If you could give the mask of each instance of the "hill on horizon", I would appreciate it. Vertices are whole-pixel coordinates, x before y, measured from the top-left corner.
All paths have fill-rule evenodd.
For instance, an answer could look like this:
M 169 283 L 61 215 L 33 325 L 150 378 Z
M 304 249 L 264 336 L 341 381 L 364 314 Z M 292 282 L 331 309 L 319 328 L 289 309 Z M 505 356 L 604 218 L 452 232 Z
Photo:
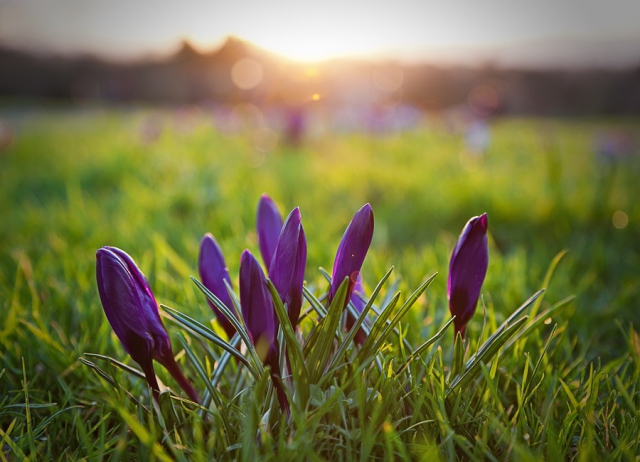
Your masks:
M 636 114 L 640 112 L 640 64 L 634 68 L 544 69 L 499 66 L 489 61 L 477 66 L 453 64 L 408 63 L 400 60 L 365 58 L 340 58 L 306 63 L 285 58 L 231 35 L 219 46 L 209 51 L 200 51 L 188 41 L 183 41 L 176 51 L 166 56 L 148 57 L 126 62 L 110 60 L 92 55 L 67 55 L 37 54 L 11 49 L 0 49 L 0 68 L 7 70 L 0 75 L 0 96 L 11 97 L 50 98 L 73 101 L 98 100 L 113 102 L 153 102 L 174 104 L 208 102 L 227 104 L 250 102 L 254 104 L 303 107 L 313 102 L 317 106 L 334 108 L 343 105 L 385 105 L 402 103 L 428 110 L 437 110 L 468 103 L 471 92 L 478 87 L 488 87 L 495 95 L 495 113 L 546 115 L 579 114 Z

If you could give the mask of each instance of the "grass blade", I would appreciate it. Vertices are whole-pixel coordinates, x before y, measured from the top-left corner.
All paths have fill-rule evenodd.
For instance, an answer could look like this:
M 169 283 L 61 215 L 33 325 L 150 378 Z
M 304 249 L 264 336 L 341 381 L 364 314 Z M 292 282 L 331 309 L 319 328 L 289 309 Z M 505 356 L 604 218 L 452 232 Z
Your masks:
M 392 301 L 383 311 L 381 315 L 376 321 L 371 330 L 371 334 L 367 339 L 360 352 L 357 359 L 359 363 L 364 363 L 365 359 L 373 352 L 377 352 L 385 341 L 388 336 L 392 333 L 395 327 L 426 289 L 430 286 L 437 274 L 435 273 L 425 281 L 421 285 L 405 302 L 393 318 L 388 324 L 386 322 L 397 300 L 395 297 Z M 376 338 L 376 329 L 382 329 L 381 334 Z
M 401 374 L 406 368 L 410 366 L 411 362 L 417 358 L 421 353 L 432 345 L 443 336 L 446 331 L 451 324 L 453 324 L 455 317 L 451 317 L 445 324 L 435 335 L 426 341 L 416 349 L 412 353 L 407 359 L 407 360 L 403 366 L 395 372 L 395 376 Z
M 548 288 L 549 284 L 554 273 L 556 268 L 564 256 L 568 253 L 569 249 L 564 249 L 555 256 L 552 261 L 545 275 L 542 285 L 543 288 Z M 534 304 L 531 310 L 530 315 L 531 318 L 535 318 L 535 317 L 544 298 L 545 297 L 540 297 Z
M 309 376 L 301 349 L 292 326 L 286 310 L 276 289 L 271 280 L 267 280 L 268 285 L 274 304 L 275 311 L 280 322 L 280 326 L 283 333 L 285 342 L 287 347 L 286 351 L 290 361 L 295 387 L 298 390 L 301 408 L 305 408 L 309 400 L 310 391 L 309 386 Z
M 323 318 L 318 327 L 316 340 L 310 350 L 308 361 L 308 366 L 310 374 L 310 383 L 317 383 L 324 372 L 331 349 L 335 333 L 339 326 L 347 296 L 349 282 L 346 278 L 341 284 L 330 306 L 327 311 L 327 315 Z
M 219 346 L 234 356 L 247 367 L 254 377 L 257 373 L 248 360 L 235 348 L 221 338 L 216 333 L 199 322 L 180 312 L 172 308 L 165 305 L 160 305 L 166 312 L 182 325 L 209 341 Z
M 488 363 L 504 344 L 509 340 L 528 318 L 528 316 L 524 316 L 516 321 L 508 327 L 498 329 L 499 335 L 494 334 L 489 339 L 468 362 L 462 374 L 455 377 L 447 392 L 448 397 L 453 390 L 459 388 L 463 391 L 470 383 L 481 371 L 480 365 L 483 363 Z

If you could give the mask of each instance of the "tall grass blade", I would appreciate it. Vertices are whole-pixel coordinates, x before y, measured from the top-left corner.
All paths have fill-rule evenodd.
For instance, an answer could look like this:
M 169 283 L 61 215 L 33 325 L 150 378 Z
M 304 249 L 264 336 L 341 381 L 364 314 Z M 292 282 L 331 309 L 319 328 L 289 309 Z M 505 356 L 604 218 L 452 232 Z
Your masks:
M 480 365 L 483 363 L 488 363 L 499 350 L 524 323 L 528 318 L 526 315 L 507 327 L 499 329 L 499 335 L 492 335 L 478 351 L 467 363 L 463 373 L 455 377 L 448 389 L 447 395 L 458 388 L 465 390 L 472 380 L 481 372 Z
M 276 289 L 271 280 L 267 280 L 268 285 L 274 304 L 275 311 L 279 321 L 286 345 L 286 353 L 290 359 L 291 371 L 293 376 L 295 389 L 299 392 L 300 407 L 302 409 L 306 408 L 309 398 L 310 393 L 309 382 L 309 376 L 300 345 L 297 339 L 286 310 Z
M 457 376 L 463 370 L 465 350 L 464 347 L 464 340 L 460 332 L 457 332 L 454 341 L 454 352 L 453 356 L 451 372 L 450 377 L 453 378 Z
M 357 363 L 363 363 L 371 353 L 376 353 L 380 348 L 387 338 L 394 330 L 396 326 L 425 290 L 430 286 L 437 274 L 435 273 L 425 281 L 421 285 L 405 302 L 388 324 L 386 322 L 391 315 L 393 309 L 399 297 L 394 297 L 390 303 L 383 311 L 381 315 L 375 322 L 370 335 L 365 342 L 357 358 Z M 378 336 L 377 334 L 378 330 L 382 333 Z
M 212 330 L 195 320 L 172 308 L 165 305 L 160 305 L 163 309 L 179 323 L 207 340 L 208 340 L 236 357 L 240 362 L 244 364 L 253 375 L 257 374 L 251 363 L 235 348 L 221 338 Z
M 546 273 L 543 281 L 542 286 L 546 291 L 550 283 L 552 277 L 558 265 L 564 256 L 568 253 L 569 249 L 564 249 L 557 254 L 553 259 Z M 540 297 L 533 305 L 530 312 L 530 316 L 532 319 L 536 316 L 544 298 L 545 297 Z
M 327 311 L 327 315 L 323 318 L 318 327 L 316 340 L 309 351 L 308 360 L 310 383 L 314 384 L 318 382 L 324 371 L 331 351 L 335 333 L 340 323 L 346 299 L 349 282 L 347 278 L 341 284 L 332 302 Z
M 400 367 L 395 373 L 395 375 L 399 375 L 410 366 L 411 363 L 424 351 L 431 346 L 441 338 L 447 330 L 449 326 L 453 324 L 455 317 L 451 317 L 445 324 L 435 335 L 426 341 L 413 351 L 403 366 Z

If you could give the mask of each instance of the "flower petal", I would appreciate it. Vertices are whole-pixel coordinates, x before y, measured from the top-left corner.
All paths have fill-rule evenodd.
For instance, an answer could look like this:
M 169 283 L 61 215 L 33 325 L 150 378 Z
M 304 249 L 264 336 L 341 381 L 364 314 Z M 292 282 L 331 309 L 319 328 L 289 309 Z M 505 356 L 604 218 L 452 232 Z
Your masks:
M 455 324 L 456 332 L 460 332 L 464 335 L 466 325 L 474 314 L 478 300 L 488 267 L 488 241 L 487 237 L 488 221 L 486 213 L 478 217 L 471 218 L 465 226 L 458 240 L 451 257 L 447 287 L 447 294 L 449 301 L 449 307 L 451 314 L 456 316 Z
M 270 267 L 278 241 L 279 236 L 283 225 L 282 218 L 273 200 L 268 195 L 263 194 L 260 199 L 257 210 L 256 227 L 257 225 L 258 241 L 262 258 L 266 268 Z
M 269 271 L 269 276 L 284 303 L 288 306 L 288 312 L 291 323 L 294 328 L 297 324 L 300 313 L 303 297 L 303 289 L 304 277 L 307 255 L 307 246 L 305 233 L 301 221 L 300 209 L 296 207 L 288 216 L 282 230 Z
M 343 280 L 348 277 L 350 282 L 348 293 L 349 297 L 358 278 L 363 263 L 372 240 L 374 225 L 374 218 L 371 206 L 367 203 L 356 213 L 344 233 L 337 252 L 333 267 L 332 282 L 329 295 L 331 301 Z
M 225 281 L 231 285 L 231 281 L 227 267 L 221 250 L 211 233 L 206 233 L 201 241 L 198 261 L 199 265 L 199 273 L 203 284 L 228 308 L 233 312 L 233 304 L 225 285 Z M 220 311 L 214 304 L 207 300 L 218 321 L 227 335 L 229 339 L 236 333 L 235 329 L 231 323 Z
M 154 355 L 155 359 L 172 357 L 173 355 L 169 337 L 159 314 L 158 306 L 147 279 L 135 262 L 127 253 L 120 249 L 115 247 L 103 247 L 117 256 L 128 269 L 134 280 L 137 288 L 143 314 L 145 318 L 147 331 L 150 333 L 154 340 Z
M 135 280 L 124 261 L 109 248 L 103 247 L 96 252 L 96 275 L 99 294 L 105 314 L 114 331 L 128 354 L 138 363 L 147 362 L 153 357 L 154 340 L 147 328 L 147 324 L 140 297 L 140 293 Z
M 275 324 L 273 302 L 267 287 L 266 278 L 260 265 L 253 255 L 246 249 L 241 256 L 240 271 L 240 299 L 242 315 L 255 345 L 266 345 L 270 348 L 274 345 L 276 328 Z

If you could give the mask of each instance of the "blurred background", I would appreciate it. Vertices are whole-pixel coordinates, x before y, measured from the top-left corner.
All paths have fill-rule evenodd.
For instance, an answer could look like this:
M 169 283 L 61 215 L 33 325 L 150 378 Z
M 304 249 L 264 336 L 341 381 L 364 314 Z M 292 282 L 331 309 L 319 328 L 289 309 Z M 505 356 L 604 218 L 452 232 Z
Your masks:
M 485 295 L 487 304 L 506 314 L 538 288 L 553 257 L 567 247 L 567 267 L 554 278 L 548 297 L 552 302 L 577 293 L 580 315 L 573 318 L 578 344 L 592 356 L 617 353 L 620 326 L 640 321 L 636 305 L 640 284 L 639 184 L 640 162 L 640 3 L 633 1 L 409 1 L 250 2 L 158 1 L 0 0 L 0 217 L 0 299 L 5 300 L 5 346 L 20 349 L 11 337 L 18 318 L 33 319 L 41 332 L 75 332 L 72 351 L 58 366 L 63 371 L 82 351 L 96 351 L 96 339 L 110 339 L 101 317 L 86 316 L 100 311 L 94 284 L 94 251 L 102 245 L 115 245 L 130 252 L 149 276 L 160 300 L 176 307 L 211 315 L 187 277 L 195 272 L 199 238 L 211 230 L 225 251 L 232 274 L 237 274 L 239 253 L 247 247 L 255 251 L 254 214 L 260 193 L 268 192 L 284 213 L 300 204 L 309 240 L 309 283 L 319 277 L 317 266 L 331 267 L 337 243 L 352 214 L 365 202 L 372 202 L 376 216 L 375 240 L 363 272 L 368 290 L 393 263 L 406 291 L 415 288 L 427 273 L 440 272 L 432 293 L 414 316 L 424 330 L 447 315 L 445 285 L 449 254 L 468 217 L 488 212 L 492 251 Z M 40 304 L 72 308 L 53 325 L 35 314 Z
M 415 123 L 423 111 L 440 111 L 463 106 L 479 118 L 497 114 L 532 115 L 632 115 L 640 112 L 640 4 L 622 0 L 607 2 L 570 0 L 560 4 L 547 0 L 532 3 L 492 0 L 481 5 L 470 2 L 414 2 L 405 0 L 385 5 L 362 1 L 340 2 L 333 0 L 318 3 L 282 1 L 266 3 L 243 1 L 225 3 L 190 0 L 181 3 L 116 0 L 108 3 L 67 0 L 0 0 L 0 96 L 85 103 L 94 102 L 110 103 L 199 104 L 210 110 L 232 108 L 240 102 L 291 113 L 284 116 L 294 120 L 304 113 L 322 114 L 324 123 L 340 128 L 402 128 Z

